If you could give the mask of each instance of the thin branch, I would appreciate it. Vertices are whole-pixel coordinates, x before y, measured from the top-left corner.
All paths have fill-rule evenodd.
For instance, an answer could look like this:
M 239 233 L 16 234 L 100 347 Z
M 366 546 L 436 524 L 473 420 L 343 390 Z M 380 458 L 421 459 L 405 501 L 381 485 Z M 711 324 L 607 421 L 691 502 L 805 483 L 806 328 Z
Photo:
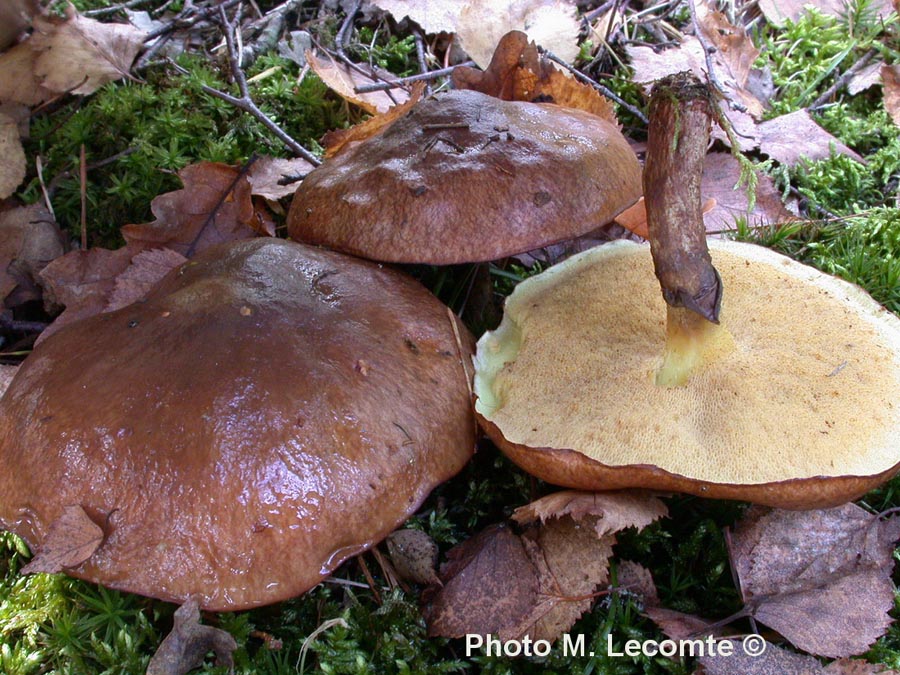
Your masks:
M 578 79 L 588 84 L 635 116 L 645 124 L 649 121 L 646 115 L 639 109 L 623 100 L 613 92 L 578 70 L 559 57 L 552 53 L 539 47 L 539 51 L 550 60 L 562 66 L 571 73 Z
M 470 67 L 476 65 L 474 61 L 467 61 L 456 66 L 452 66 L 405 77 L 355 87 L 354 91 L 359 94 L 385 90 L 402 87 L 420 81 L 431 81 L 451 74 L 456 67 L 466 66 Z
M 840 77 L 819 97 L 809 106 L 809 109 L 816 109 L 826 104 L 841 88 L 845 87 L 854 76 L 864 68 L 878 52 L 874 49 L 870 49 Z
M 257 106 L 250 95 L 246 78 L 239 64 L 240 54 L 236 47 L 234 34 L 235 26 L 229 22 L 223 5 L 219 6 L 220 14 L 219 18 L 225 34 L 229 60 L 233 76 L 241 95 L 237 97 L 204 84 L 201 88 L 205 93 L 221 99 L 241 110 L 250 114 L 259 121 L 270 131 L 292 152 L 315 166 L 321 165 L 321 160 L 295 140 Z M 171 65 L 183 74 L 187 74 L 186 70 L 170 60 Z
M 81 15 L 88 17 L 94 17 L 108 15 L 125 9 L 129 9 L 150 2 L 150 0 L 128 0 L 128 1 L 107 7 L 84 11 Z

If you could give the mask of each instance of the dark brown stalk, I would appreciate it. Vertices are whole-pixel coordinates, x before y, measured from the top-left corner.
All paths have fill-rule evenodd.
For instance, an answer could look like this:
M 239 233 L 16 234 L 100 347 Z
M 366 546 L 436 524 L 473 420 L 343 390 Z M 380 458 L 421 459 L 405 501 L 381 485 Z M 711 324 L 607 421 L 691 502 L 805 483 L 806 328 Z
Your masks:
M 650 242 L 656 273 L 666 302 L 673 307 L 684 307 L 717 324 L 722 293 L 721 280 L 712 264 L 706 242 L 706 234 L 702 216 L 701 183 L 703 163 L 708 146 L 713 107 L 708 88 L 691 75 L 682 73 L 662 79 L 654 88 L 651 96 L 647 153 L 643 176 L 643 182 Z

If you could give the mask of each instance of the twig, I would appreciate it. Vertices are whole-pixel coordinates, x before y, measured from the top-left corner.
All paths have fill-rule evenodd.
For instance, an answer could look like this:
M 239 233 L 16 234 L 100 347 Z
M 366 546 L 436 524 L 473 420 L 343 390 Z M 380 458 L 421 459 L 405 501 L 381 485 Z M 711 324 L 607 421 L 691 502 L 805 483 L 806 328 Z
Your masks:
M 82 16 L 91 17 L 101 16 L 114 13 L 125 9 L 129 9 L 151 1 L 149 0 L 128 0 L 128 1 L 107 7 L 83 11 Z
M 588 84 L 599 91 L 603 95 L 616 103 L 628 111 L 644 123 L 647 124 L 649 120 L 645 114 L 639 109 L 623 100 L 613 92 L 578 70 L 551 52 L 539 47 L 538 50 L 550 60 L 562 66 L 571 73 L 578 79 Z
M 416 30 L 414 33 L 414 38 L 416 51 L 416 55 L 420 74 L 427 74 L 429 71 L 425 46 L 424 42 L 424 38 L 420 30 Z M 432 94 L 432 90 L 430 82 L 426 86 L 425 94 L 426 98 Z
M 53 214 L 53 210 L 50 204 L 50 198 L 55 192 L 59 183 L 63 180 L 72 177 L 72 172 L 68 169 L 59 173 L 52 178 L 45 189 L 41 173 L 40 157 L 38 157 L 38 173 L 44 193 L 47 206 L 49 211 Z M 86 165 L 85 170 L 88 172 L 101 168 L 114 162 L 137 151 L 137 146 L 132 146 L 116 154 L 99 161 Z
M 458 65 L 400 78 L 370 84 L 362 85 L 354 88 L 355 93 L 367 93 L 401 87 L 420 81 L 429 81 L 450 75 L 455 68 L 465 66 L 470 67 L 476 65 L 474 61 L 467 61 Z
M 877 53 L 876 49 L 870 49 L 840 77 L 819 97 L 809 106 L 809 109 L 815 109 L 820 107 L 827 103 L 840 89 L 847 85 L 852 78 L 866 66 Z
M 157 38 L 170 33 L 179 28 L 189 28 L 201 21 L 211 19 L 216 13 L 232 7 L 238 4 L 244 0 L 225 0 L 220 4 L 211 6 L 192 15 L 193 9 L 186 9 L 165 25 L 149 33 L 144 39 L 144 43 L 148 43 Z
M 0 314 L 0 328 L 13 332 L 32 333 L 39 333 L 46 329 L 49 324 L 45 322 L 24 320 L 18 320 L 11 317 L 6 311 Z
M 345 45 L 348 40 L 348 34 L 353 21 L 360 9 L 362 1 L 358 0 L 347 14 L 335 38 L 335 51 L 340 58 L 345 61 L 349 61 L 345 51 Z
M 35 161 L 37 175 L 42 192 L 45 204 L 48 211 L 55 220 L 55 216 L 47 186 L 45 184 L 43 176 L 43 166 L 40 154 L 37 154 Z
M 315 166 L 321 165 L 321 160 L 301 145 L 271 119 L 258 107 L 250 96 L 248 84 L 239 64 L 239 54 L 236 48 L 233 32 L 235 28 L 228 20 L 224 10 L 224 4 L 219 6 L 220 15 L 219 19 L 225 34 L 230 65 L 234 79 L 238 86 L 241 96 L 235 97 L 227 93 L 203 84 L 200 88 L 206 93 L 219 98 L 250 114 L 258 120 L 278 138 L 289 149 L 296 155 L 301 157 Z M 170 60 L 170 64 L 183 74 L 187 74 L 186 70 Z

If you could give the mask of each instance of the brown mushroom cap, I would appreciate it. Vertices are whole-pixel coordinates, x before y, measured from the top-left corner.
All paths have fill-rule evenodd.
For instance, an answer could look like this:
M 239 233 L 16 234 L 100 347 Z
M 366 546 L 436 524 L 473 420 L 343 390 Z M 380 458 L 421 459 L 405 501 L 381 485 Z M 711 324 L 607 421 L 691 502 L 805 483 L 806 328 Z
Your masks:
M 900 468 L 900 322 L 859 288 L 760 247 L 710 240 L 710 252 L 726 289 L 720 318 L 735 340 L 734 350 L 705 365 L 681 387 L 658 387 L 653 377 L 661 362 L 665 337 L 665 306 L 654 276 L 648 247 L 625 242 L 594 248 L 520 284 L 508 300 L 502 325 L 479 340 L 475 376 L 476 409 L 489 436 L 517 463 L 536 476 L 566 487 L 594 490 L 640 487 L 686 492 L 702 496 L 745 500 L 786 508 L 815 508 L 843 503 L 877 486 Z
M 447 264 L 491 260 L 552 244 L 599 227 L 637 200 L 641 192 L 640 165 L 616 125 L 586 112 L 549 104 L 503 101 L 475 91 L 452 91 L 423 101 L 381 133 L 345 150 L 310 173 L 296 190 L 287 221 L 290 238 L 378 260 L 413 263 Z
M 284 241 L 260 238 L 213 248 L 171 273 L 145 301 L 67 326 L 38 347 L 22 368 L 0 404 L 0 523 L 40 552 L 50 525 L 71 505 L 81 506 L 106 535 L 90 559 L 66 572 L 108 586 L 173 601 L 195 596 L 206 610 L 232 610 L 269 603 L 300 594 L 329 574 L 338 564 L 384 538 L 417 508 L 433 487 L 458 472 L 473 452 L 475 427 L 465 366 L 474 341 L 443 305 L 412 279 L 370 263 Z

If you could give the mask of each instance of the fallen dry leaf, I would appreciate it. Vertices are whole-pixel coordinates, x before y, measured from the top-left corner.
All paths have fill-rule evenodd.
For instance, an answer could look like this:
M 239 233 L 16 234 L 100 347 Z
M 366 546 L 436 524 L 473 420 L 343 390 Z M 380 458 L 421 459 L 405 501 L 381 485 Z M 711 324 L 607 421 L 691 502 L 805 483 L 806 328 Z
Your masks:
M 567 0 L 513 0 L 501 3 L 490 0 L 375 0 L 374 4 L 393 15 L 398 21 L 406 17 L 419 24 L 428 33 L 455 33 L 463 50 L 482 68 L 486 68 L 501 37 L 510 31 L 516 30 L 525 32 L 531 40 L 568 62 L 573 61 L 578 54 L 578 35 L 580 30 L 575 3 Z
M 812 656 L 793 653 L 766 642 L 764 652 L 759 655 L 748 655 L 743 648 L 741 640 L 732 639 L 719 641 L 732 643 L 727 656 L 720 653 L 712 656 L 704 656 L 699 659 L 700 667 L 697 671 L 697 675 L 817 675 L 825 672 L 818 660 Z
M 700 617 L 670 609 L 661 606 L 650 570 L 637 563 L 630 561 L 624 561 L 619 564 L 617 572 L 617 587 L 639 597 L 643 606 L 643 613 L 649 618 L 664 632 L 667 637 L 674 640 L 702 638 L 710 634 L 717 636 L 721 634 L 721 626 L 711 630 L 712 622 Z
M 756 656 L 747 656 L 740 640 L 731 639 L 732 646 L 730 655 L 705 656 L 699 659 L 700 666 L 695 675 L 896 675 L 897 671 L 888 669 L 885 665 L 871 664 L 861 660 L 838 659 L 825 667 L 813 656 L 793 653 L 766 641 L 763 654 Z
M 554 641 L 571 628 L 581 615 L 593 605 L 595 591 L 608 580 L 609 560 L 615 540 L 612 536 L 598 537 L 589 520 L 599 522 L 601 518 L 586 518 L 580 521 L 564 515 L 527 530 L 521 538 L 538 575 L 539 592 L 534 604 L 523 618 L 515 624 L 502 627 L 498 636 L 503 640 L 520 640 L 527 636 L 534 640 Z
M 323 144 L 325 148 L 325 158 L 331 158 L 353 143 L 362 141 L 375 136 L 387 129 L 392 123 L 402 117 L 417 103 L 421 100 L 425 90 L 425 82 L 418 82 L 411 87 L 408 100 L 391 108 L 385 113 L 377 114 L 362 122 L 347 129 L 339 129 L 327 132 L 323 138 Z
M 136 252 L 134 248 L 125 247 L 114 251 L 98 248 L 72 251 L 58 258 L 46 266 L 39 274 L 40 282 L 44 290 L 44 303 L 48 312 L 52 313 L 65 306 L 65 311 L 41 333 L 37 342 L 42 341 L 69 323 L 97 314 L 103 311 L 114 288 L 116 278 L 127 268 Z
M 31 25 L 32 18 L 40 12 L 40 0 L 5 0 L 0 7 L 0 50 L 5 49 L 14 43 L 21 33 Z
M 495 47 L 503 36 L 513 30 L 523 31 L 530 40 L 567 62 L 573 62 L 578 54 L 578 37 L 581 27 L 577 17 L 576 3 L 568 0 L 511 0 L 500 3 L 490 0 L 472 0 L 464 4 L 460 12 L 456 33 L 462 48 L 476 64 L 483 68 L 489 64 Z
M 228 668 L 229 672 L 233 673 L 233 660 L 232 653 L 237 647 L 237 643 L 230 633 L 220 629 L 200 624 L 199 602 L 191 598 L 175 611 L 173 629 L 165 638 L 152 658 L 147 668 L 146 675 L 184 675 L 202 664 L 207 653 L 211 651 L 215 654 L 217 666 Z
M 101 544 L 104 537 L 103 531 L 79 505 L 71 505 L 66 507 L 60 517 L 51 523 L 38 552 L 30 562 L 20 570 L 24 574 L 41 572 L 56 573 L 77 566 L 89 559 Z
M 608 580 L 608 562 L 615 541 L 614 533 L 626 527 L 642 527 L 665 514 L 665 508 L 659 500 L 639 493 L 622 492 L 603 494 L 563 491 L 517 510 L 514 519 L 527 526 L 519 536 L 505 526 L 494 526 L 451 550 L 447 563 L 441 570 L 442 588 L 433 593 L 425 611 L 430 635 L 458 637 L 471 633 L 499 635 L 501 640 L 519 640 L 528 635 L 531 639 L 553 641 L 570 628 L 593 603 L 597 589 Z
M 0 165 L 0 199 L 4 199 L 12 195 L 25 178 L 26 168 L 26 157 L 21 143 L 18 125 L 16 121 L 7 115 L 0 113 L 0 157 L 3 157 L 3 161 Z
M 821 13 L 832 16 L 842 16 L 846 14 L 846 2 L 842 0 L 760 0 L 758 4 L 768 22 L 777 25 L 781 25 L 789 20 L 795 22 L 811 7 L 818 9 Z M 873 0 L 869 6 L 878 17 L 884 19 L 894 10 L 890 0 Z
M 430 636 L 461 637 L 467 634 L 496 634 L 501 628 L 518 623 L 538 601 L 538 574 L 531 562 L 521 538 L 504 525 L 494 525 L 456 546 L 447 553 L 447 561 L 441 569 L 442 588 L 433 597 L 423 612 Z
M 34 31 L 31 37 L 0 55 L 0 100 L 36 105 L 63 93 L 90 94 L 107 83 L 127 76 L 134 58 L 142 47 L 145 33 L 128 24 L 104 23 L 81 16 L 69 4 L 64 17 L 41 15 L 34 18 Z
M 884 95 L 884 105 L 895 125 L 900 126 L 900 65 L 893 66 L 884 66 L 881 70 L 881 78 L 883 83 Z
M 739 162 L 730 153 L 710 153 L 705 158 L 701 189 L 704 200 L 714 200 L 715 204 L 710 211 L 704 213 L 704 221 L 707 232 L 713 233 L 734 230 L 737 219 L 744 219 L 751 227 L 764 226 L 795 220 L 795 216 L 783 204 L 780 193 L 769 176 L 758 174 L 758 180 L 755 203 L 751 210 L 746 185 L 737 186 L 741 171 Z
M 0 101 L 16 102 L 30 106 L 36 105 L 55 97 L 57 93 L 41 85 L 34 72 L 38 53 L 32 49 L 31 40 L 27 40 L 0 54 Z
M 713 56 L 717 77 L 726 91 L 728 98 L 746 107 L 748 113 L 755 118 L 761 117 L 766 107 L 748 87 L 749 80 L 753 65 L 760 53 L 753 43 L 747 30 L 743 27 L 731 24 L 723 13 L 711 10 L 706 2 L 697 2 L 697 25 L 708 43 L 715 49 Z
M 37 285 L 39 272 L 49 263 L 64 254 L 64 238 L 57 224 L 47 210 L 40 203 L 29 206 L 22 206 L 0 212 L 0 267 L 4 272 L 0 279 L 0 300 L 5 300 L 6 307 L 14 307 L 41 298 L 41 293 Z
M 59 93 L 66 92 L 83 95 L 92 93 L 105 84 L 128 76 L 132 62 L 142 47 L 145 33 L 128 24 L 104 23 L 79 15 L 70 4 L 63 20 L 52 16 L 35 18 L 34 24 L 35 32 L 26 43 L 37 55 L 34 72 L 42 86 Z
M 409 529 L 400 529 L 390 534 L 385 540 L 391 561 L 400 577 L 405 580 L 424 585 L 441 583 L 436 571 L 438 556 L 438 548 L 433 539 L 421 530 Z
M 693 36 L 686 36 L 681 44 L 664 50 L 658 53 L 650 47 L 640 46 L 627 46 L 626 50 L 634 72 L 633 81 L 647 86 L 660 79 L 679 72 L 690 71 L 702 80 L 706 80 L 707 65 L 702 46 L 699 40 Z M 741 70 L 745 57 L 744 53 L 732 51 L 722 53 L 718 50 L 713 56 L 713 62 L 716 73 L 726 90 L 729 99 L 745 107 L 750 115 L 758 119 L 764 111 L 764 105 L 749 88 L 749 73 Z M 730 116 L 728 106 L 722 104 L 723 111 Z M 724 54 L 729 54 L 731 60 L 726 61 Z
M 452 74 L 453 88 L 475 90 L 503 100 L 520 101 L 544 101 L 587 111 L 609 121 L 616 121 L 614 110 L 610 103 L 595 89 L 563 74 L 548 60 L 540 55 L 534 43 L 522 31 L 512 31 L 500 38 L 487 69 L 483 71 L 464 66 L 456 67 Z
M 178 174 L 184 185 L 183 189 L 157 196 L 151 203 L 151 210 L 157 219 L 151 223 L 125 225 L 121 231 L 127 243 L 140 247 L 167 247 L 189 258 L 197 253 L 219 243 L 252 237 L 258 234 L 274 235 L 268 214 L 255 206 L 251 196 L 251 186 L 246 174 L 231 166 L 212 162 L 200 162 L 183 168 Z
M 828 158 L 833 151 L 847 156 L 861 163 L 866 163 L 863 157 L 842 143 L 814 121 L 806 110 L 800 110 L 762 122 L 757 126 L 760 133 L 760 151 L 787 166 L 793 166 L 804 158 L 814 161 Z
M 566 516 L 583 523 L 590 521 L 594 523 L 596 535 L 600 537 L 617 532 L 629 527 L 642 529 L 654 521 L 667 515 L 667 510 L 664 503 L 656 497 L 636 491 L 618 491 L 601 493 L 564 490 L 549 495 L 515 510 L 512 517 L 517 523 L 526 524 L 537 521 L 546 524 L 549 520 Z
M 275 201 L 293 194 L 301 180 L 296 180 L 282 184 L 278 183 L 284 179 L 307 175 L 315 167 L 310 163 L 301 157 L 288 159 L 269 157 L 259 157 L 250 167 L 248 174 L 252 195 Z
M 316 75 L 331 89 L 346 100 L 360 107 L 370 114 L 385 113 L 392 107 L 403 103 L 408 99 L 408 95 L 404 90 L 395 88 L 389 91 L 376 91 L 364 93 L 356 93 L 354 88 L 373 83 L 396 80 L 397 76 L 383 69 L 370 67 L 364 64 L 358 64 L 353 68 L 329 56 L 321 59 L 311 51 L 306 51 L 307 63 Z
M 881 70 L 885 65 L 883 61 L 875 60 L 864 67 L 853 75 L 847 85 L 847 92 L 853 96 L 871 87 L 882 83 Z
M 51 313 L 63 305 L 66 309 L 42 332 L 37 341 L 39 343 L 68 324 L 100 313 L 113 311 L 141 299 L 160 282 L 165 275 L 188 259 L 171 249 L 156 249 L 144 250 L 136 246 L 130 245 L 113 251 L 99 248 L 70 252 L 46 266 L 39 276 L 45 291 L 45 304 Z
M 147 251 L 142 251 L 133 257 L 128 267 L 115 278 L 113 288 L 103 312 L 111 312 L 140 300 L 162 280 L 169 272 L 187 261 L 185 257 L 170 249 L 152 249 Z
M 817 656 L 844 657 L 862 653 L 886 631 L 891 622 L 888 612 L 892 607 L 894 595 L 891 579 L 894 543 L 900 538 L 900 519 L 880 520 L 854 504 L 829 509 L 801 512 L 753 508 L 736 528 L 731 540 L 731 555 L 746 608 L 757 620 L 778 631 L 795 646 Z

